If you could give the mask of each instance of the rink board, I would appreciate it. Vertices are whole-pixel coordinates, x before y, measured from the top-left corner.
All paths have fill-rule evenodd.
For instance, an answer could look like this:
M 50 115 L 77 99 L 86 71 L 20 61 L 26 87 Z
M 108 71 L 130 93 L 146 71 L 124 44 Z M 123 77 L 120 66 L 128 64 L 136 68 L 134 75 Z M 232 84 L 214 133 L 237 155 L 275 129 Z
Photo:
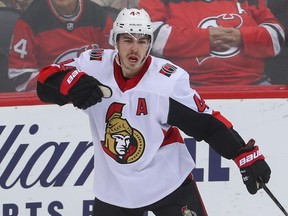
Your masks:
M 91 214 L 93 200 L 92 187 L 93 180 L 91 162 L 93 158 L 93 152 L 90 131 L 87 116 L 81 111 L 76 109 L 70 105 L 63 106 L 38 104 L 39 105 L 11 106 L 0 107 L 0 215 L 7 216 L 43 216 L 50 215 L 57 216 L 78 215 L 87 216 Z M 247 140 L 252 137 L 259 143 L 261 150 L 272 170 L 271 180 L 268 185 L 270 189 L 286 209 L 288 209 L 288 187 L 286 181 L 288 177 L 287 171 L 288 155 L 287 135 L 288 123 L 288 100 L 279 98 L 269 99 L 210 99 L 206 101 L 208 105 L 221 112 L 225 116 L 232 121 L 236 130 Z M 210 216 L 251 216 L 268 215 L 279 216 L 283 214 L 262 189 L 255 195 L 250 195 L 242 182 L 240 173 L 234 162 L 215 156 L 207 144 L 203 142 L 197 143 L 184 135 L 186 143 L 192 143 L 196 159 L 196 169 L 195 176 L 197 177 L 198 185 L 208 212 Z

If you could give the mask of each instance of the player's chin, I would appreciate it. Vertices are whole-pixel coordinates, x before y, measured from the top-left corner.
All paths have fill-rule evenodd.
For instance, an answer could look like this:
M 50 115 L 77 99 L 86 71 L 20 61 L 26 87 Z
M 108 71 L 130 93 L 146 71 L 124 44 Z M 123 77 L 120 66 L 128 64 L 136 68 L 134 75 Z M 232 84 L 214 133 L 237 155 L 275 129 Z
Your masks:
M 139 61 L 135 62 L 129 62 L 128 67 L 130 70 L 136 70 L 141 68 L 141 65 Z

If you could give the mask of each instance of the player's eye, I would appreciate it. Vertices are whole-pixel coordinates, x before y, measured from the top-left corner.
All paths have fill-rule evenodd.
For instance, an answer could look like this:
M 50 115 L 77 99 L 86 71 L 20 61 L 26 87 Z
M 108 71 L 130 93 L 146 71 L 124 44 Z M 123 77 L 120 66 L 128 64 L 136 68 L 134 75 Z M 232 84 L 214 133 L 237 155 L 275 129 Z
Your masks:
M 149 44 L 147 39 L 140 39 L 138 42 L 139 45 L 144 46 L 148 46 Z

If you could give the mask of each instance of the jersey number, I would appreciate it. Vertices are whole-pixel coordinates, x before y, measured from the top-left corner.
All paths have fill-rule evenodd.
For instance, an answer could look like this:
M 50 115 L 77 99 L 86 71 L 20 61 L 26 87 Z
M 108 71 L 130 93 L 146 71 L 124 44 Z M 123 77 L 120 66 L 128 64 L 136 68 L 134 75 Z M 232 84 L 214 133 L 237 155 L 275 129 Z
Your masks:
M 27 40 L 23 39 L 22 38 L 19 42 L 14 45 L 14 50 L 15 52 L 20 54 L 20 58 L 23 59 L 24 59 L 25 55 L 27 55 Z
M 204 112 L 207 107 L 208 109 L 208 107 L 205 103 L 205 101 L 196 95 L 194 95 L 194 99 L 195 103 L 197 106 L 199 112 Z

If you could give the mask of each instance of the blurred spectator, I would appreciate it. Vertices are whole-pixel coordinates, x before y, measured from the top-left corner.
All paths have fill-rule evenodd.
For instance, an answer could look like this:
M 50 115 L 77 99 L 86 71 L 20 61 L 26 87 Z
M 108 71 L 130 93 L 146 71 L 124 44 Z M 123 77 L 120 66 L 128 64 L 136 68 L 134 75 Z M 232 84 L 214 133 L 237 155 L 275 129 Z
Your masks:
M 98 4 L 102 6 L 111 7 L 112 7 L 119 10 L 126 8 L 136 8 L 138 6 L 139 2 L 139 0 L 91 0 Z
M 5 3 L 1 1 L 0 2 L 0 7 L 6 7 Z
M 8 67 L 9 49 L 13 32 L 14 27 L 17 20 L 20 14 L 21 13 L 17 10 L 13 8 L 5 7 L 4 3 L 0 2 L 1 3 L 0 12 L 0 64 L 0 92 L 8 92 L 12 91 L 12 87 L 11 87 L 9 78 L 8 77 Z
M 20 12 L 24 12 L 22 11 L 26 10 L 33 0 L 2 0 L 2 2 L 4 2 L 7 7 L 14 8 L 20 11 Z
M 191 85 L 239 85 L 262 84 L 268 83 L 264 73 L 264 64 L 265 58 L 276 56 L 279 52 L 284 40 L 284 30 L 277 20 L 267 7 L 263 0 L 210 0 L 205 1 L 193 0 L 189 1 L 183 0 L 140 0 L 139 8 L 144 8 L 150 15 L 153 21 L 156 29 L 155 34 L 155 43 L 153 49 L 153 54 L 167 58 L 187 70 L 190 74 L 190 79 Z
M 34 91 L 36 88 L 36 82 L 39 69 L 53 63 L 57 63 L 77 56 L 83 51 L 89 48 L 100 46 L 104 48 L 110 48 L 109 42 L 109 33 L 112 26 L 112 20 L 103 8 L 90 0 L 34 0 L 27 10 L 22 13 L 16 24 L 10 52 L 9 65 L 9 75 L 13 88 L 17 91 Z
M 32 2 L 34 0 L 12 0 L 13 3 L 14 1 L 14 7 L 20 11 L 22 12 L 25 11 Z
M 120 11 L 121 10 L 125 8 L 137 8 L 139 3 L 139 0 L 91 0 L 94 2 L 102 6 L 107 8 L 107 10 L 111 13 L 109 13 L 113 18 L 115 20 L 117 16 Z
M 286 39 L 285 40 L 285 45 L 281 50 L 280 54 L 275 57 L 276 58 L 271 58 L 267 59 L 266 63 L 265 72 L 270 78 L 271 76 L 271 83 L 274 84 L 288 84 L 288 37 L 287 39 L 288 31 L 288 1 L 286 0 L 268 0 L 267 2 L 268 6 L 272 12 L 282 25 L 284 26 L 285 30 Z

